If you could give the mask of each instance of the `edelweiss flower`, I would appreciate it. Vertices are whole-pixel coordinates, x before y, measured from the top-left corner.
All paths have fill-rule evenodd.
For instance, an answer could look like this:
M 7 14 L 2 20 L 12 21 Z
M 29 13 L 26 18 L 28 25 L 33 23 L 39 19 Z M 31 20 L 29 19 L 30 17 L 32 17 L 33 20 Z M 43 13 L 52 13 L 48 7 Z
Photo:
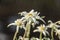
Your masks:
M 46 26 L 44 25 L 45 24 L 41 25 L 36 28 L 39 28 L 33 31 L 34 32 L 42 32 L 46 37 L 46 32 L 49 36 L 49 33 L 45 30 L 47 30 Z
M 35 10 L 31 10 L 28 14 L 25 10 L 25 12 L 18 13 L 21 14 L 23 17 L 24 15 L 23 20 L 24 20 L 28 22 L 29 23 L 34 23 L 35 24 L 39 22 L 35 19 L 37 19 L 43 21 L 45 24 L 45 21 L 38 15 L 41 14 L 33 11 Z
M 16 25 L 17 26 L 17 30 L 20 28 L 24 28 L 25 30 L 25 26 L 24 23 L 21 19 L 17 19 L 14 23 L 9 24 L 8 27 L 12 25 Z
M 57 26 L 57 22 L 54 23 L 50 20 L 49 19 L 48 23 L 51 23 L 46 27 L 55 29 L 59 27 L 60 27 L 58 24 Z
M 19 30 L 19 28 L 24 28 L 25 29 L 24 21 L 21 20 L 23 19 L 18 19 L 13 23 L 9 24 L 8 27 L 12 25 L 16 25 L 17 27 L 16 26 L 16 30 L 13 40 L 17 39 L 16 38 L 16 36 Z

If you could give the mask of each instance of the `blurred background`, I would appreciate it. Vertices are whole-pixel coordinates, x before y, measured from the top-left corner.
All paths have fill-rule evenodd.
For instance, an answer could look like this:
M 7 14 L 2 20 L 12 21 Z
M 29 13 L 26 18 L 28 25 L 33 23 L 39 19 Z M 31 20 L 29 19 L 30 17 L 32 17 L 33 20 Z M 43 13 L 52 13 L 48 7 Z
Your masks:
M 60 20 L 60 0 L 0 0 L 0 32 L 5 33 L 9 35 L 10 35 L 14 36 L 13 35 L 15 31 L 15 28 L 13 28 L 12 27 L 8 29 L 7 26 L 9 23 L 14 22 L 14 20 L 15 20 L 20 17 L 18 14 L 18 12 L 25 11 L 29 12 L 30 10 L 35 9 L 33 10 L 37 11 L 41 13 L 40 16 L 46 16 L 44 20 L 47 22 L 48 20 L 52 20 L 54 22 Z M 23 32 L 20 31 L 20 33 L 23 33 Z M 13 31 L 10 30 L 12 29 Z M 13 34 L 11 34 L 12 32 Z M 37 36 L 36 34 L 35 36 Z M 58 40 L 57 38 L 56 40 Z M 24 30 L 23 29 L 23 31 L 24 31 Z M 37 34 L 38 34 L 38 33 L 37 32 Z M 24 34 L 22 34 L 22 35 L 23 35 Z M 34 35 L 33 34 L 33 36 L 34 36 Z

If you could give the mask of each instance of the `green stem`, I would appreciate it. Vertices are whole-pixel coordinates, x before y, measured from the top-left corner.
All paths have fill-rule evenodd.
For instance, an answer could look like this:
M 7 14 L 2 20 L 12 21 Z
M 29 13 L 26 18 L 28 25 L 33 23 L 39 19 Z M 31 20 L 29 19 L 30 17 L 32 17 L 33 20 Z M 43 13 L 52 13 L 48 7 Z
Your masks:
M 18 28 L 17 26 L 16 31 L 14 35 L 13 40 L 16 40 L 17 32 L 18 34 L 19 26 Z
M 25 37 L 28 38 L 29 38 L 30 30 L 30 24 L 27 23 L 26 25 L 26 29 L 22 40 L 24 40 Z M 30 39 L 28 39 L 28 40 L 29 40 Z
M 13 39 L 14 40 L 16 39 L 16 34 L 17 36 L 18 31 L 16 31 Z
M 54 40 L 53 34 L 53 30 L 52 28 L 51 33 L 52 40 Z
M 26 36 L 27 30 L 25 30 L 25 32 L 23 36 L 23 39 L 21 40 L 24 40 L 25 36 Z
M 42 40 L 42 31 L 40 34 L 40 40 Z
M 27 36 L 25 37 L 29 38 L 30 30 L 30 24 L 28 28 L 27 26 Z

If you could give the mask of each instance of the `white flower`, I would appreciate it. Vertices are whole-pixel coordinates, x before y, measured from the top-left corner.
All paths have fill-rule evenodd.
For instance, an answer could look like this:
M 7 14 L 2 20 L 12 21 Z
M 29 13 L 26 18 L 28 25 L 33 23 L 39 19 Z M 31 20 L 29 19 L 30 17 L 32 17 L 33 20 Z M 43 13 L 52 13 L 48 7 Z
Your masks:
M 38 23 L 37 19 L 43 21 L 45 24 L 45 21 L 38 15 L 41 14 L 33 11 L 35 10 L 31 10 L 28 14 L 26 11 L 19 13 L 20 14 L 25 17 L 22 17 L 23 20 L 28 22 L 29 23 L 34 23 L 34 24 Z
M 60 27 L 58 24 L 57 26 L 57 22 L 54 23 L 50 20 L 49 19 L 48 23 L 51 23 L 46 27 L 55 29 L 59 27 Z
M 43 24 L 43 25 L 38 26 L 36 30 L 32 31 L 35 32 L 41 32 L 45 35 L 43 36 L 46 36 L 46 32 L 49 36 L 49 33 L 47 31 L 47 27 Z
M 12 25 L 16 25 L 17 26 L 17 30 L 20 28 L 24 28 L 25 30 L 25 27 L 24 22 L 20 19 L 16 19 L 18 20 L 14 21 L 14 23 L 9 24 L 8 27 Z

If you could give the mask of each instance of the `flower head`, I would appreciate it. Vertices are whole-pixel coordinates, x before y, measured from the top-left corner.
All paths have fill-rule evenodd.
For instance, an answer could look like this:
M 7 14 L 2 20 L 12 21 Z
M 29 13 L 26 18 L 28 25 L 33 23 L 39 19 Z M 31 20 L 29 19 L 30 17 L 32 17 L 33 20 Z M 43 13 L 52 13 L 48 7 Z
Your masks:
M 39 26 L 38 26 L 36 30 L 32 31 L 34 32 L 38 32 L 36 31 L 41 32 L 46 36 L 46 32 L 49 36 L 49 33 L 47 32 L 47 28 L 44 24 Z
M 25 17 L 22 17 L 24 21 L 27 21 L 29 23 L 34 23 L 34 24 L 38 23 L 37 19 L 43 21 L 45 24 L 45 21 L 38 15 L 41 14 L 33 11 L 35 10 L 31 10 L 31 11 L 27 13 L 26 11 L 19 13 L 20 14 Z
M 18 19 L 14 21 L 14 23 L 9 24 L 8 27 L 12 25 L 16 25 L 18 29 L 19 28 L 24 28 L 25 30 L 25 27 L 24 22 L 20 19 Z
M 48 22 L 49 23 L 51 23 L 46 27 L 55 29 L 59 27 L 60 27 L 59 25 L 57 25 L 58 22 L 53 23 L 50 19 Z

